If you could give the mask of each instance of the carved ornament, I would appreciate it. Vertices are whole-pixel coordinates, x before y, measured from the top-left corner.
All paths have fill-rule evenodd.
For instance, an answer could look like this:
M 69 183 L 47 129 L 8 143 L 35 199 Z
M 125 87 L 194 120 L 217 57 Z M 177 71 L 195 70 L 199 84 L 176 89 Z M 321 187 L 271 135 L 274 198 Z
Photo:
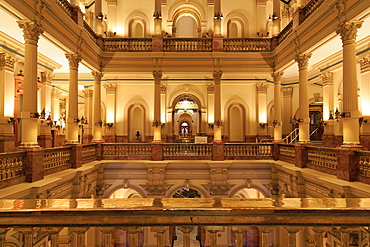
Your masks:
M 160 83 L 162 79 L 163 73 L 160 71 L 153 71 L 153 76 L 155 84 L 156 83 Z
M 285 72 L 280 71 L 276 71 L 271 74 L 271 75 L 273 79 L 274 83 L 279 83 L 281 78 L 284 73 Z
M 353 21 L 351 22 L 345 22 L 340 24 L 336 32 L 337 32 L 337 34 L 341 35 L 341 37 L 343 45 L 354 44 L 356 40 L 357 34 L 357 29 L 361 28 L 363 21 Z
M 37 45 L 39 37 L 43 32 L 44 31 L 42 27 L 37 23 L 33 21 L 21 20 L 22 21 L 17 21 L 18 25 L 22 30 L 23 28 L 23 35 L 26 44 L 30 44 Z
M 87 98 L 92 98 L 93 94 L 93 90 L 85 88 L 82 92 L 84 93 L 84 97 Z
M 212 75 L 213 75 L 214 83 L 219 83 L 221 82 L 221 78 L 223 73 L 222 71 L 214 71 Z
M 102 72 L 98 71 L 92 71 L 92 74 L 94 78 L 94 82 L 97 84 L 100 84 L 101 82 L 101 80 L 104 74 Z
M 116 92 L 117 85 L 115 84 L 109 83 L 107 83 L 103 85 L 106 90 L 106 93 L 109 94 L 115 94 Z
M 299 71 L 302 70 L 307 70 L 308 65 L 308 61 L 312 54 L 310 53 L 301 53 L 296 56 L 295 60 L 298 64 Z
M 205 184 L 201 186 L 205 187 L 208 191 L 209 191 L 211 195 L 227 195 L 231 189 L 234 185 L 235 184 Z
M 324 86 L 328 85 L 332 85 L 333 83 L 333 73 L 331 72 L 325 72 L 321 74 L 321 78 Z
M 65 54 L 67 59 L 68 59 L 69 65 L 71 70 L 77 70 L 78 68 L 79 63 L 81 60 L 81 56 L 79 54 L 71 53 L 67 53 Z
M 14 70 L 15 59 L 9 55 L 5 53 L 0 53 L 0 69 L 5 69 Z
M 293 91 L 293 87 L 291 86 L 287 86 L 289 87 L 284 87 L 282 88 L 283 96 L 284 97 L 292 97 Z
M 174 185 L 172 184 L 148 184 L 144 185 L 139 185 L 144 188 L 144 189 L 147 193 L 147 194 L 151 196 L 156 195 L 165 195 L 166 191 L 172 186 Z
M 360 65 L 361 73 L 369 72 L 370 70 L 370 55 L 368 54 L 367 56 L 358 60 L 358 61 Z
M 257 90 L 259 94 L 267 94 L 267 90 L 269 86 L 269 84 L 265 83 L 258 83 L 257 85 L 256 83 Z

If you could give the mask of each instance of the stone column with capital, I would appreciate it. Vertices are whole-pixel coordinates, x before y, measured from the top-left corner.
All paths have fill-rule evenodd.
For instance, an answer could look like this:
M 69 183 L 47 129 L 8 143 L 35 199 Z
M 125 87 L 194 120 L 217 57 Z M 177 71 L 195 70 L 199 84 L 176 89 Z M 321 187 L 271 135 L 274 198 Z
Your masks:
M 162 142 L 161 135 L 161 130 L 162 126 L 161 119 L 161 85 L 162 77 L 163 73 L 160 71 L 153 71 L 154 85 L 154 117 L 152 125 L 154 129 L 153 136 L 153 142 Z
M 214 92 L 214 142 L 222 142 L 222 129 L 223 123 L 221 119 L 221 83 L 222 71 L 218 70 L 213 72 Z
M 337 32 L 341 37 L 343 46 L 343 110 L 342 114 L 343 126 L 343 142 L 342 147 L 360 147 L 359 132 L 359 124 L 358 120 L 361 115 L 359 111 L 358 104 L 357 90 L 358 86 L 357 76 L 356 49 L 356 43 L 357 29 L 361 28 L 362 24 L 362 21 L 354 21 L 352 22 L 344 22 L 339 25 Z
M 69 78 L 69 96 L 68 113 L 66 121 L 67 127 L 67 136 L 66 140 L 67 144 L 79 144 L 78 137 L 78 133 L 79 129 L 78 124 L 78 65 L 81 60 L 81 56 L 79 54 L 71 53 L 66 53 L 66 57 L 68 60 L 70 69 Z
M 337 147 L 335 146 L 334 135 L 334 102 L 333 79 L 333 73 L 331 72 L 325 72 L 321 74 L 321 78 L 323 83 L 323 113 L 324 129 L 324 133 L 322 138 L 323 140 L 323 146 L 326 147 Z
M 283 74 L 283 72 L 279 71 L 281 72 L 274 72 L 273 71 L 272 76 L 274 83 L 274 118 L 273 122 L 274 130 L 274 142 L 281 142 L 282 140 L 282 114 L 281 93 L 281 84 L 280 80 Z
M 102 128 L 103 124 L 101 116 L 101 80 L 103 76 L 103 73 L 99 71 L 93 71 L 92 74 L 94 78 L 94 82 L 93 103 L 93 118 L 94 122 L 93 127 L 93 142 L 102 142 Z
M 113 143 L 116 141 L 115 138 L 115 115 L 116 111 L 115 107 L 116 103 L 116 90 L 117 84 L 113 84 L 109 83 L 111 84 L 104 84 L 104 88 L 106 89 L 106 122 L 104 140 L 105 142 L 109 142 Z
M 284 87 L 281 89 L 283 94 L 283 106 L 284 110 L 282 113 L 282 117 L 283 121 L 282 130 L 284 136 L 288 135 L 292 130 L 293 130 L 291 125 L 290 122 L 291 117 L 293 117 L 292 110 L 292 105 L 293 87 L 291 86 L 287 86 L 289 87 Z
M 13 131 L 15 120 L 14 115 L 15 105 L 14 94 L 15 96 L 14 83 L 14 67 L 15 59 L 9 55 L 4 53 L 0 53 L 0 153 L 15 151 L 15 136 Z
M 302 54 L 298 54 L 295 59 L 298 65 L 299 73 L 299 116 L 298 120 L 299 122 L 299 143 L 310 143 L 310 135 L 309 126 L 310 122 L 309 113 L 308 87 L 308 72 L 307 74 L 308 61 L 311 56 L 311 53 L 304 53 Z
M 37 107 L 37 92 L 38 88 L 37 81 L 37 61 L 38 63 L 37 54 L 37 46 L 39 37 L 44 31 L 40 24 L 32 21 L 22 20 L 17 22 L 19 26 L 23 31 L 23 36 L 25 40 L 24 76 L 23 101 L 22 107 L 21 118 L 22 123 L 21 132 L 21 147 L 24 148 L 30 147 L 31 148 L 35 147 L 39 147 L 37 140 L 37 122 L 38 118 Z
M 93 116 L 92 111 L 93 113 L 93 90 L 90 89 L 85 87 L 84 91 L 83 89 L 84 97 L 84 117 L 87 121 L 87 125 L 86 123 L 83 127 L 83 138 L 85 139 L 83 143 L 91 143 L 92 139 L 93 139 L 92 130 L 92 126 L 94 125 Z
M 180 226 L 176 227 L 183 233 L 183 247 L 190 247 L 190 233 L 193 231 L 194 227 L 195 226 Z
M 40 119 L 40 132 L 38 138 L 38 142 L 41 147 L 48 148 L 52 147 L 51 127 L 52 125 L 51 108 L 51 90 L 52 92 L 51 84 L 53 76 L 52 72 L 46 71 L 45 72 L 41 72 L 41 110 L 46 113 L 45 114 L 44 119 Z
M 257 112 L 258 124 L 258 129 L 257 133 L 260 138 L 263 137 L 267 137 L 267 130 L 268 126 L 267 119 L 267 90 L 269 86 L 267 83 L 258 83 L 257 85 L 256 83 L 257 95 Z
M 361 83 L 362 81 L 361 92 L 362 114 L 363 119 L 361 129 L 361 136 L 360 138 L 361 144 L 365 149 L 370 150 L 370 56 L 368 53 L 368 55 L 358 60 L 359 64 L 360 64 L 361 74 Z

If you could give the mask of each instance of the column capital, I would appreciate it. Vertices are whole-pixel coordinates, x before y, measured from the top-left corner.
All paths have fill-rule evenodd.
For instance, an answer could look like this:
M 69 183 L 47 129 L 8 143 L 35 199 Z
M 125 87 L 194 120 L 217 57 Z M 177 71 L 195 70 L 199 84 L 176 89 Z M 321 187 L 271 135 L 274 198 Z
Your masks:
M 116 92 L 117 84 L 113 83 L 114 84 L 110 83 L 107 83 L 103 85 L 106 90 L 106 93 L 109 94 L 115 94 Z
M 101 80 L 104 74 L 102 72 L 98 71 L 93 71 L 91 72 L 94 78 L 94 82 L 99 84 L 100 82 L 101 84 Z
M 79 54 L 73 53 L 66 53 L 66 58 L 67 58 L 69 63 L 70 69 L 77 70 L 79 65 L 79 63 L 81 60 L 81 56 Z
M 256 83 L 257 90 L 259 94 L 267 94 L 267 90 L 269 86 L 269 84 L 265 83 L 258 83 L 257 85 Z
M 92 98 L 93 94 L 93 90 L 86 88 L 82 91 L 84 93 L 84 97 L 87 98 Z
M 293 91 L 293 87 L 291 86 L 287 86 L 289 87 L 284 87 L 282 88 L 283 96 L 284 97 L 292 97 Z
M 56 76 L 54 75 L 53 74 L 53 73 L 49 71 L 43 71 L 45 72 L 41 72 L 41 82 L 44 84 L 48 84 L 50 85 L 52 81 L 52 79 Z
M 297 54 L 295 60 L 298 64 L 299 71 L 300 70 L 307 70 L 308 65 L 308 61 L 312 54 L 310 53 L 299 53 L 301 54 Z
M 53 88 L 51 90 L 51 96 L 56 98 L 60 98 L 59 97 L 62 93 L 59 89 Z
M 214 82 L 216 83 L 220 83 L 221 81 L 221 79 L 223 72 L 219 70 L 217 71 L 215 70 L 212 75 L 213 77 Z
M 370 72 L 370 56 L 368 53 L 368 55 L 358 60 L 358 61 L 360 65 L 361 73 Z
M 25 40 L 25 43 L 30 44 L 37 45 L 39 37 L 43 32 L 44 31 L 41 25 L 33 21 L 23 20 L 19 20 L 21 21 L 17 21 L 18 25 L 22 30 L 23 28 L 23 36 Z
M 322 83 L 323 81 L 323 86 L 330 85 L 334 84 L 333 83 L 333 73 L 331 72 L 323 72 L 321 75 Z
M 178 229 L 185 234 L 188 234 L 193 231 L 194 227 L 195 226 L 178 226 Z
M 161 82 L 160 89 L 161 93 L 165 93 L 167 89 L 167 85 L 162 83 Z
M 363 21 L 352 21 L 350 22 L 344 22 L 340 24 L 336 32 L 341 36 L 342 41 L 343 45 L 354 44 L 356 40 L 357 34 L 357 29 L 361 28 Z
M 207 86 L 207 92 L 210 93 L 214 93 L 214 88 L 215 90 L 214 85 L 213 83 L 209 83 L 205 86 Z
M 4 53 L 0 53 L 0 69 L 3 69 L 14 70 L 15 58 L 14 58 L 8 54 Z
M 156 83 L 160 83 L 162 79 L 163 73 L 160 71 L 153 71 L 153 76 L 155 84 Z
M 271 76 L 272 76 L 274 83 L 279 83 L 281 78 L 284 73 L 283 71 L 275 71 L 273 72 L 272 72 Z

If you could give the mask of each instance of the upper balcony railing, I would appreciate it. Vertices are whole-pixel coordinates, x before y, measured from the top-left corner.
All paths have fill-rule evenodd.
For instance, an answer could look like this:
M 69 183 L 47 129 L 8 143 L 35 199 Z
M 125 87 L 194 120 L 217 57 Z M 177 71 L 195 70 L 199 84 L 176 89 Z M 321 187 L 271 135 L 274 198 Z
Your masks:
M 304 14 L 306 18 L 312 14 L 325 0 L 311 0 L 311 1 L 307 3 L 305 7 L 303 9 Z
M 148 38 L 104 38 L 103 41 L 103 50 L 107 51 L 122 52 L 148 52 L 152 51 L 152 39 Z
M 267 38 L 224 38 L 223 43 L 224 51 L 235 52 L 249 52 L 247 51 L 256 52 L 271 51 L 271 39 Z
M 164 38 L 163 41 L 163 51 L 174 52 L 203 52 L 212 51 L 212 39 L 206 38 L 207 39 L 197 38 Z

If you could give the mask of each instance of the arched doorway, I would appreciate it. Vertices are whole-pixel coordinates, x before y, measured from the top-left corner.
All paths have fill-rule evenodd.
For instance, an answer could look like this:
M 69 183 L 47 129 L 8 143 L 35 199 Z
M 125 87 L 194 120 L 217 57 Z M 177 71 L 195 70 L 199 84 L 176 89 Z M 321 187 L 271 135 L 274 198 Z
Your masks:
M 177 22 L 177 37 L 182 38 L 196 38 L 198 37 L 197 30 L 197 25 L 196 21 L 193 17 L 189 16 L 183 16 L 179 18 Z
M 145 134 L 145 127 L 144 129 L 145 123 L 145 110 L 143 106 L 139 104 L 135 104 L 130 107 L 128 112 L 129 124 L 129 138 L 128 136 L 129 142 L 140 142 L 144 140 Z M 139 136 L 138 134 L 139 131 Z
M 245 132 L 244 127 L 245 111 L 243 106 L 239 104 L 235 104 L 229 107 L 229 141 L 232 142 L 244 142 L 245 140 Z
M 173 106 L 172 117 L 173 127 L 172 132 L 176 142 L 194 142 L 195 135 L 201 132 L 201 119 L 200 104 L 198 100 L 194 96 L 190 95 L 182 95 L 176 98 Z

